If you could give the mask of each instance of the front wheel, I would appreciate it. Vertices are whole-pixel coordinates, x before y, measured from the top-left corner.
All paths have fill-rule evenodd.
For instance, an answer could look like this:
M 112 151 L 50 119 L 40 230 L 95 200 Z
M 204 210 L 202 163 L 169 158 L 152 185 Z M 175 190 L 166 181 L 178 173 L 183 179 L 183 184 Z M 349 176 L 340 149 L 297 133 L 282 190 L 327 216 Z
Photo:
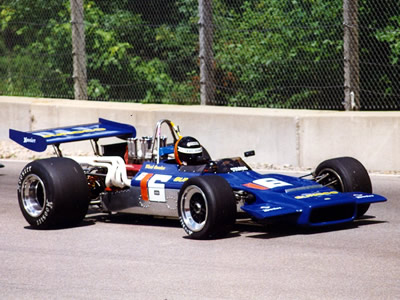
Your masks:
M 340 192 L 359 192 L 372 193 L 372 187 L 370 178 L 368 173 L 364 166 L 357 160 L 351 157 L 342 157 L 338 158 L 330 159 L 319 164 L 314 173 L 315 180 L 322 185 L 330 187 Z M 369 208 L 370 203 L 357 205 L 357 217 L 363 216 Z
M 34 161 L 25 166 L 20 175 L 18 185 L 18 195 L 19 205 L 23 215 L 28 223 L 34 228 L 39 229 L 70 226 L 81 222 L 87 212 L 89 202 L 87 181 L 81 166 L 76 162 L 70 159 L 64 158 L 51 158 Z
M 233 192 L 227 181 L 222 177 L 214 175 L 202 176 L 190 178 L 182 187 L 179 194 L 178 203 L 178 213 L 183 228 L 190 238 L 197 239 L 203 239 L 220 237 L 228 233 L 231 229 L 236 219 L 236 204 Z

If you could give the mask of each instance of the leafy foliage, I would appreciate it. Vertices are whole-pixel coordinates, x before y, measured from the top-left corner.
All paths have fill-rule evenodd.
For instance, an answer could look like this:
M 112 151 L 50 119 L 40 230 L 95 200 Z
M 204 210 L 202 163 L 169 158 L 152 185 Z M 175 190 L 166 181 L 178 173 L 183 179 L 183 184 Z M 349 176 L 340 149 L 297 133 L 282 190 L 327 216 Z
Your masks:
M 310 101 L 322 98 L 329 101 L 317 87 L 327 85 L 341 85 L 342 77 L 337 65 L 327 72 L 327 62 L 340 61 L 342 45 L 341 27 L 334 24 L 340 24 L 341 8 L 337 1 L 303 1 L 302 5 L 295 1 L 265 0 L 261 1 L 244 1 L 240 10 L 235 10 L 227 4 L 219 4 L 225 8 L 217 10 L 225 12 L 217 17 L 218 34 L 216 46 L 217 67 L 221 76 L 219 86 L 218 95 L 233 105 L 245 102 L 253 106 L 284 107 L 299 107 L 305 100 Z M 314 79 L 316 74 L 323 74 L 321 83 Z M 329 97 L 338 98 L 330 90 Z M 315 85 L 315 90 L 309 87 Z
M 196 88 L 191 79 L 197 66 L 195 57 L 196 33 L 190 24 L 178 22 L 180 14 L 184 15 L 188 13 L 183 2 L 178 8 L 173 1 L 150 1 L 141 4 L 122 0 L 117 4 L 109 5 L 109 1 L 84 1 L 88 83 L 88 94 L 91 99 L 112 99 L 167 103 L 172 102 L 185 102 L 197 97 L 195 92 Z M 32 1 L 22 0 L 0 4 L 1 24 L 0 69 L 4 75 L 0 75 L 0 94 L 48 96 L 73 98 L 71 39 L 71 31 L 69 2 L 51 1 Z M 154 17 L 154 7 L 168 7 L 171 13 L 166 15 L 160 9 L 158 17 L 163 16 L 162 21 Z M 32 16 L 41 16 L 40 23 Z
M 361 0 L 360 17 L 359 23 L 363 33 L 360 37 L 360 62 L 362 80 L 361 81 L 361 98 L 364 102 L 365 106 L 369 106 L 372 109 L 390 110 L 395 109 L 400 109 L 400 103 L 399 99 L 400 95 L 400 71 L 398 58 L 400 53 L 400 33 L 397 28 L 400 24 L 400 2 L 393 0 L 385 1 L 385 6 L 380 0 Z
M 338 0 L 213 0 L 214 26 L 215 90 L 215 102 L 236 106 L 261 106 L 266 107 L 339 109 L 343 98 L 343 2 Z M 88 83 L 89 99 L 117 100 L 160 103 L 199 103 L 198 26 L 198 0 L 163 0 L 129 1 L 86 0 L 84 4 Z M 5 0 L 0 3 L 0 94 L 73 98 L 71 29 L 69 1 L 43 0 Z M 368 107 L 372 91 L 385 96 L 387 108 L 396 107 L 395 97 L 400 94 L 398 63 L 400 52 L 400 5 L 397 1 L 359 0 L 361 94 Z

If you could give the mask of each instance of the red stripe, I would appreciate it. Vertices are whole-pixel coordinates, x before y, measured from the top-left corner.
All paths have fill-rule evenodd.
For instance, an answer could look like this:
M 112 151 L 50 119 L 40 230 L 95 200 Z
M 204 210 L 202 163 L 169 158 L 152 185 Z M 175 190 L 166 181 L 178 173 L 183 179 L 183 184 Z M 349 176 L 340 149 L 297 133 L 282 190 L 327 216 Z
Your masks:
M 154 174 L 150 173 L 146 175 L 145 176 L 140 182 L 140 185 L 142 198 L 144 201 L 148 201 L 149 199 L 148 193 L 147 184 L 149 180 L 153 175 Z
M 267 190 L 268 188 L 257 184 L 251 183 L 246 183 L 248 184 L 243 184 L 243 186 L 244 186 L 255 189 L 263 190 Z

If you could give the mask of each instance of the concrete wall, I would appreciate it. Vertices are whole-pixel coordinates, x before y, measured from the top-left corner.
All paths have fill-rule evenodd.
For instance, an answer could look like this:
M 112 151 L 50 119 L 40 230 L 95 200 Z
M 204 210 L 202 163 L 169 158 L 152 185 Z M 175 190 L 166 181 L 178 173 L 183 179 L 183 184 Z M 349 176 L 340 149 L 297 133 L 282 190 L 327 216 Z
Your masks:
M 257 155 L 245 160 L 258 167 L 274 166 L 278 167 L 289 166 L 296 168 L 313 168 L 324 159 L 340 156 L 352 156 L 360 160 L 370 171 L 400 171 L 400 112 L 347 112 L 267 109 L 263 108 L 245 108 L 202 106 L 186 106 L 79 101 L 52 99 L 9 97 L 2 96 L 0 100 L 0 140 L 8 140 L 8 129 L 11 128 L 28 131 L 63 126 L 97 122 L 99 117 L 135 125 L 139 136 L 152 135 L 157 121 L 164 118 L 169 119 L 179 126 L 183 135 L 191 135 L 197 138 L 207 149 L 213 158 L 236 156 L 242 156 L 244 151 L 255 150 Z M 65 146 L 76 150 L 87 146 L 70 144 Z

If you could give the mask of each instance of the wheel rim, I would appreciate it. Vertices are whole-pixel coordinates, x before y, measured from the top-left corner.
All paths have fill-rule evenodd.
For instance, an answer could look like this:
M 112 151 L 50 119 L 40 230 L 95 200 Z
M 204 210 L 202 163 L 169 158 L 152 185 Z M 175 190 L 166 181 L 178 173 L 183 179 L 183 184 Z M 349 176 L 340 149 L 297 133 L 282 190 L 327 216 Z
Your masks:
M 202 190 L 196 186 L 192 185 L 187 187 L 182 195 L 182 200 L 180 209 L 181 217 L 188 229 L 194 232 L 198 232 L 202 230 L 207 222 L 208 214 L 208 207 L 206 198 Z
M 317 177 L 317 182 L 323 185 L 324 186 L 330 187 L 340 192 L 344 192 L 344 185 L 340 175 L 334 170 L 330 168 L 325 168 L 320 171 Z
M 44 184 L 42 180 L 36 175 L 33 174 L 26 177 L 23 181 L 21 187 L 21 194 L 22 204 L 24 209 L 29 215 L 33 217 L 37 217 L 42 214 L 45 208 L 46 192 Z

